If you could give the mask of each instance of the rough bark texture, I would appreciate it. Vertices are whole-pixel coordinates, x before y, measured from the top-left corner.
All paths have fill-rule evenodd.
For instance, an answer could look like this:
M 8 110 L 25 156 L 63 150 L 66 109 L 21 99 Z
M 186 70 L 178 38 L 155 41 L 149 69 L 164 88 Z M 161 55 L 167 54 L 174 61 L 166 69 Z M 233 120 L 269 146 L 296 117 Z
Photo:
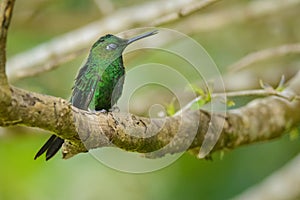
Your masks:
M 10 103 L 10 94 L 9 87 L 5 71 L 6 57 L 6 46 L 7 34 L 12 14 L 14 2 L 14 0 L 5 0 L 1 3 L 0 10 L 0 61 L 0 111 L 0 115 L 5 113 L 6 109 L 6 108 Z
M 300 125 L 300 113 L 295 111 L 300 109 L 300 100 L 289 101 L 283 98 L 273 96 L 255 100 L 245 106 L 238 109 L 228 111 L 225 115 L 200 110 L 186 111 L 177 116 L 160 119 L 151 119 L 137 116 L 127 113 L 92 113 L 80 110 L 71 106 L 68 101 L 58 98 L 22 90 L 8 85 L 5 73 L 5 44 L 14 0 L 4 0 L 1 5 L 0 57 L 0 126 L 7 126 L 22 125 L 41 128 L 50 131 L 66 140 L 63 150 L 63 157 L 67 158 L 90 149 L 114 145 L 125 150 L 146 153 L 150 157 L 162 156 L 168 153 L 176 153 L 201 146 L 205 139 L 210 145 L 217 141 L 216 145 L 204 146 L 206 152 L 214 151 L 226 148 L 234 148 L 243 145 L 279 137 L 291 128 Z M 300 73 L 298 73 L 291 82 L 289 86 L 282 94 L 291 98 L 300 93 Z M 219 135 L 218 128 L 221 131 Z
M 93 113 L 82 111 L 71 106 L 68 101 L 58 98 L 25 91 L 17 88 L 11 87 L 12 100 L 7 112 L 1 117 L 0 126 L 23 125 L 40 128 L 51 131 L 68 141 L 64 147 L 63 153 L 65 158 L 70 157 L 80 152 L 84 152 L 88 149 L 114 145 L 125 150 L 145 153 L 163 149 L 153 154 L 148 155 L 152 157 L 162 156 L 168 153 L 175 153 L 201 146 L 204 136 L 214 138 L 214 132 L 208 132 L 208 128 L 210 124 L 214 125 L 223 119 L 225 123 L 218 141 L 213 150 L 233 148 L 246 144 L 267 140 L 281 136 L 286 131 L 300 123 L 300 115 L 296 112 L 300 107 L 300 102 L 295 100 L 291 102 L 278 97 L 269 97 L 255 100 L 241 108 L 233 110 L 227 112 L 226 116 L 218 114 L 211 114 L 205 111 L 188 111 L 176 117 L 169 117 L 165 119 L 151 119 L 137 116 L 127 113 Z M 299 79 L 299 73 L 292 83 L 290 88 L 300 87 L 298 79 Z M 197 130 L 195 137 L 191 134 Z

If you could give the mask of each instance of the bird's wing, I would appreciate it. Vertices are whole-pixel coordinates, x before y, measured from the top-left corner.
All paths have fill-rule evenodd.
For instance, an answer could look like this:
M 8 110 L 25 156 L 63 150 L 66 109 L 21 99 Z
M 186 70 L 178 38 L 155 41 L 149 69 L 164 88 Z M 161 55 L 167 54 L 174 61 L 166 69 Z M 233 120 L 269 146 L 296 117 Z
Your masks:
M 100 78 L 99 74 L 95 71 L 93 71 L 94 68 L 89 67 L 85 64 L 80 70 L 76 79 L 73 89 L 71 100 L 72 105 L 80 109 L 87 110 L 88 110 L 90 104 L 93 98 L 95 90 L 96 90 L 98 82 L 101 81 Z

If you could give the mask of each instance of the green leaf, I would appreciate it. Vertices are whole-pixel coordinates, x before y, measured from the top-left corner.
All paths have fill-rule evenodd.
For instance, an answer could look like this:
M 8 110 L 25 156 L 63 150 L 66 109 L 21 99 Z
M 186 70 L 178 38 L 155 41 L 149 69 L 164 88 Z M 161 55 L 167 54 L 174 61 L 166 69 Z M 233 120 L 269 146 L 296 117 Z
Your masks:
M 220 152 L 220 160 L 223 160 L 225 153 L 224 149 L 223 151 L 222 149 Z
M 203 89 L 195 85 L 191 85 L 191 87 L 193 90 L 197 95 L 202 97 L 205 96 L 205 93 Z
M 290 130 L 289 135 L 290 140 L 293 141 L 299 138 L 299 130 L 296 128 L 294 128 Z
M 176 112 L 175 103 L 175 99 L 174 99 L 167 105 L 166 106 L 166 111 L 168 116 L 171 116 L 175 114 Z
M 204 99 L 200 98 L 196 103 L 198 104 L 198 107 L 201 107 L 207 103 L 208 102 Z
M 285 76 L 283 75 L 282 74 L 281 79 L 276 89 L 275 90 L 279 92 L 282 92 L 285 88 L 284 83 L 285 85 Z
M 226 105 L 227 103 L 228 108 L 229 107 L 235 106 L 235 102 L 231 100 L 227 100 Z

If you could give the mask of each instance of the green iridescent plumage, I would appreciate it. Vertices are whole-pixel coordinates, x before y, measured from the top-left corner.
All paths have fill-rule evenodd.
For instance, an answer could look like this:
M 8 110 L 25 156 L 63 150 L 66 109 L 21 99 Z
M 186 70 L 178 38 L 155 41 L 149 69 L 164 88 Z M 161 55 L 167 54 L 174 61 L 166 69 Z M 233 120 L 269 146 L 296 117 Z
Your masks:
M 72 105 L 81 109 L 86 110 L 89 108 L 91 110 L 99 110 L 103 109 L 107 110 L 111 108 L 116 102 L 119 98 L 121 94 L 123 83 L 124 78 L 122 78 L 125 74 L 125 70 L 123 66 L 122 55 L 123 51 L 127 45 L 127 40 L 122 39 L 112 35 L 106 35 L 98 40 L 93 46 L 91 50 L 88 58 L 86 63 L 80 70 L 77 77 L 74 85 L 73 90 L 71 101 Z M 117 84 L 121 77 L 121 84 Z M 117 92 L 113 94 L 114 88 Z
M 124 81 L 125 71 L 123 64 L 122 53 L 126 47 L 133 42 L 146 37 L 156 34 L 158 31 L 153 31 L 135 37 L 130 39 L 123 39 L 110 34 L 103 36 L 96 42 L 94 44 L 91 49 L 87 60 L 85 64 L 79 71 L 74 84 L 72 95 L 70 101 L 73 106 L 83 110 L 88 110 L 88 109 L 97 111 L 102 110 L 109 110 L 115 104 L 116 104 L 122 93 Z M 46 160 L 47 160 L 54 156 L 63 144 L 64 140 L 54 135 L 53 134 L 36 155 L 35 160 L 46 151 Z

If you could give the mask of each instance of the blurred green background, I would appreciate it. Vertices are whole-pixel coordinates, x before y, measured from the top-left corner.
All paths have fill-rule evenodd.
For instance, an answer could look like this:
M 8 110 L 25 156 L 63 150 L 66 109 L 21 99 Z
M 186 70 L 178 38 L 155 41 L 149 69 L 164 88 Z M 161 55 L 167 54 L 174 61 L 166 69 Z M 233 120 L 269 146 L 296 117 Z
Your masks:
M 43 159 L 33 160 L 34 155 L 50 134 L 42 130 L 23 127 L 15 127 L 13 128 L 0 129 L 0 185 L 0 199 L 10 200 L 61 199 L 156 199 L 160 200 L 195 199 L 227 199 L 240 193 L 249 187 L 256 184 L 281 167 L 299 153 L 300 142 L 299 138 L 291 140 L 288 134 L 272 141 L 251 145 L 226 152 L 223 158 L 219 153 L 213 154 L 213 161 L 197 160 L 193 155 L 185 154 L 172 165 L 158 171 L 145 174 L 129 174 L 116 171 L 101 164 L 88 154 L 81 154 L 68 160 L 62 160 L 59 155 L 46 163 Z M 215 31 L 195 33 L 191 36 L 204 46 L 219 67 L 220 71 L 225 72 L 225 67 L 250 52 L 257 50 L 276 46 L 281 44 L 299 42 L 300 38 L 299 33 L 300 29 L 299 6 L 275 14 L 229 25 Z M 51 0 L 38 1 L 34 0 L 16 2 L 14 14 L 9 33 L 7 52 L 9 57 L 33 47 L 54 37 L 99 19 L 103 17 L 93 0 Z M 64 98 L 69 97 L 75 75 L 85 56 L 84 54 L 52 71 L 11 83 L 25 89 Z M 239 4 L 247 3 L 248 1 L 229 0 L 202 11 L 208 13 Z M 297 59 L 293 56 L 263 63 L 273 67 L 278 65 L 282 67 L 294 65 Z M 114 0 L 113 3 L 116 9 L 140 3 L 141 1 L 126 1 Z M 244 100 L 237 99 L 236 104 L 243 104 Z M 259 65 L 256 72 L 260 74 Z

